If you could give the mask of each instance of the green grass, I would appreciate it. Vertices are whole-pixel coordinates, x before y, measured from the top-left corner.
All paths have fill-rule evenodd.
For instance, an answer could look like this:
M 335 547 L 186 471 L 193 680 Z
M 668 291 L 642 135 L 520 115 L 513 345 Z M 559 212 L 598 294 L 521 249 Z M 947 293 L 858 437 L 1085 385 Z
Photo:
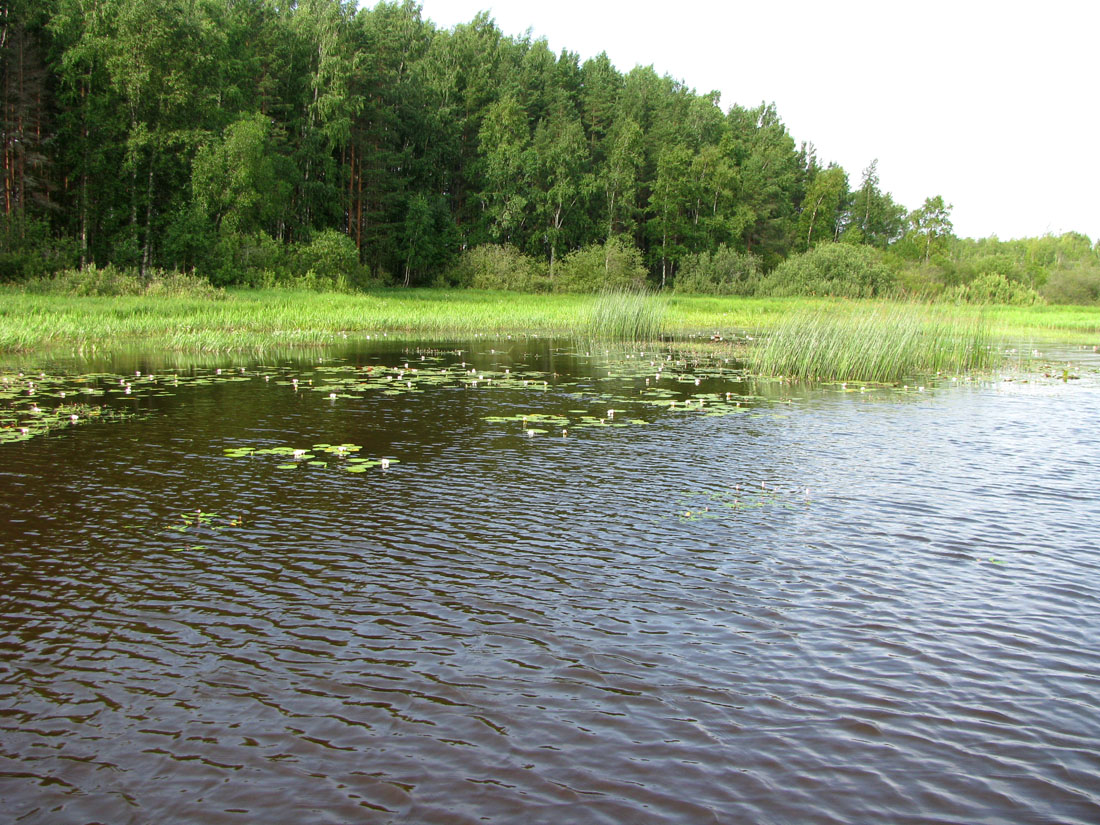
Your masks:
M 746 358 L 751 370 L 760 374 L 814 380 L 845 380 L 875 382 L 897 382 L 904 378 L 941 373 L 959 374 L 992 368 L 1000 361 L 999 351 L 992 343 L 989 324 L 984 318 L 950 308 L 913 304 L 855 302 L 824 307 L 802 308 L 785 316 L 765 337 L 760 344 L 748 350 Z
M 882 360 L 899 360 L 901 371 L 925 367 L 908 349 L 903 360 L 898 336 L 909 342 L 964 338 L 967 322 L 981 323 L 982 333 L 991 342 L 1097 344 L 1100 340 L 1100 310 L 1081 307 L 950 307 L 878 301 L 840 301 L 834 299 L 611 295 L 540 295 L 453 289 L 391 289 L 355 294 L 284 290 L 235 290 L 216 297 L 172 296 L 77 297 L 29 293 L 0 288 L 0 352 L 88 352 L 141 348 L 165 352 L 210 353 L 234 351 L 268 352 L 293 347 L 323 347 L 342 342 L 344 338 L 383 335 L 413 339 L 458 339 L 515 334 L 637 342 L 662 336 L 682 342 L 743 333 L 768 341 L 786 335 L 797 349 L 799 325 L 835 317 L 853 330 L 854 346 L 882 350 Z M 757 370 L 792 375 L 790 368 L 767 365 L 752 354 Z M 828 356 L 839 363 L 853 361 L 836 343 Z M 828 372 L 821 366 L 799 368 L 822 377 Z
M 272 347 L 321 345 L 341 340 L 343 335 L 375 334 L 461 337 L 523 333 L 567 335 L 580 327 L 593 300 L 592 296 L 541 296 L 455 290 L 387 290 L 364 294 L 319 293 L 304 291 L 272 290 L 264 291 L 231 291 L 222 299 L 131 297 L 73 297 L 23 294 L 12 290 L 0 295 L 0 351 L 16 352 L 63 347 L 83 351 L 108 349 L 138 344 L 167 350 L 201 352 L 268 349 Z

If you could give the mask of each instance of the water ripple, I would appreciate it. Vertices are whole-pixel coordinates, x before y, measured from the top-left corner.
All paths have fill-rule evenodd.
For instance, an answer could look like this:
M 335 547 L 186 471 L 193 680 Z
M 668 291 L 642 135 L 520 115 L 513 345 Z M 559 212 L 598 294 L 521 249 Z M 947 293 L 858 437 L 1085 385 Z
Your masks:
M 4 447 L 0 610 L 0 798 L 15 822 L 108 822 L 633 823 L 1091 823 L 1100 820 L 1100 658 L 1090 635 L 1100 616 L 1094 477 L 1100 443 L 1088 426 L 1099 394 L 1092 385 L 1031 390 L 980 385 L 939 390 L 917 399 L 817 390 L 719 419 L 644 410 L 649 425 L 529 438 L 485 423 L 484 416 L 598 405 L 557 386 L 533 404 L 529 395 L 441 386 L 423 394 L 340 401 L 273 382 L 239 382 L 159 400 L 158 416 Z M 336 465 L 284 471 L 262 461 L 224 457 L 228 444 L 308 444 L 361 443 L 364 454 L 401 456 L 390 470 L 352 475 Z M 516 348 L 506 354 L 512 370 L 548 356 Z M 480 353 L 486 371 L 506 355 Z

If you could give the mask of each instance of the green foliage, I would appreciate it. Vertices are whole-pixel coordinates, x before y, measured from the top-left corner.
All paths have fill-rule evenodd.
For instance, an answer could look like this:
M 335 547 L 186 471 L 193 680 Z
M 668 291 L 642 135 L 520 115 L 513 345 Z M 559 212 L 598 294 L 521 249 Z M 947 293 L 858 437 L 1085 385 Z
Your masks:
M 977 276 L 966 284 L 961 284 L 946 292 L 945 296 L 951 299 L 968 303 L 1028 306 L 1044 301 L 1042 296 L 1033 289 L 1019 282 L 1010 280 L 998 272 L 994 271 Z
M 599 279 L 576 258 L 563 274 L 560 259 L 622 234 L 640 251 L 651 281 L 714 291 L 747 289 L 748 278 L 701 274 L 699 255 L 753 254 L 769 272 L 792 254 L 834 240 L 890 250 L 899 259 L 940 268 L 928 285 L 942 291 L 992 272 L 964 257 L 1009 255 L 1014 268 L 996 267 L 1008 280 L 1039 289 L 1048 276 L 1097 253 L 1087 237 L 1071 235 L 958 254 L 946 203 L 933 197 L 910 216 L 881 189 L 874 161 L 853 193 L 843 168 L 820 168 L 810 148 L 797 146 L 772 104 L 722 109 L 715 93 L 701 94 L 647 66 L 620 73 L 604 54 L 581 65 L 573 53 L 554 54 L 543 39 L 505 36 L 485 13 L 451 30 L 438 29 L 411 0 L 361 4 L 338 0 L 110 0 L 22 0 L 5 17 L 0 55 L 0 146 L 5 147 L 3 221 L 0 231 L 0 282 L 34 277 L 92 261 L 128 268 L 196 270 L 218 284 L 367 284 L 393 276 L 409 286 L 451 281 L 547 291 L 552 283 L 590 291 L 618 281 L 608 267 Z M 490 242 L 509 245 L 538 262 L 510 272 L 484 255 L 449 268 L 457 253 Z M 339 247 L 309 248 L 327 232 L 349 238 L 357 251 L 354 268 Z
M 713 251 L 703 252 L 688 256 L 682 263 L 673 285 L 675 292 L 689 294 L 736 295 L 745 296 L 755 294 L 762 276 L 760 259 L 756 256 L 734 250 L 723 244 Z
M 506 290 L 520 292 L 549 292 L 550 284 L 548 275 L 542 266 L 532 258 L 525 255 L 513 246 L 484 244 L 464 252 L 457 263 L 448 273 L 447 279 L 451 284 L 482 290 Z
M 760 282 L 758 294 L 781 296 L 830 296 L 856 298 L 865 298 L 883 295 L 893 287 L 895 279 L 894 273 L 884 262 L 880 253 L 871 248 L 846 244 L 826 243 L 784 261 Z
M 1040 292 L 1047 302 L 1054 304 L 1093 306 L 1100 304 L 1100 267 L 1059 269 L 1046 281 Z
M 329 229 L 319 233 L 307 244 L 296 246 L 294 254 L 294 265 L 299 277 L 304 278 L 310 289 L 346 289 L 353 286 L 363 286 L 367 283 L 358 259 L 358 251 L 353 240 L 343 233 Z
M 37 279 L 26 282 L 22 287 L 25 293 L 39 295 L 55 295 L 73 297 L 109 297 L 130 296 L 224 298 L 224 292 L 215 288 L 206 279 L 184 273 L 149 270 L 143 278 L 137 270 L 126 270 L 107 265 L 101 268 L 91 264 L 81 269 L 70 269 L 59 272 L 52 277 Z
M 271 138 L 271 121 L 258 113 L 243 116 L 227 127 L 222 137 L 200 148 L 196 154 L 192 165 L 191 182 L 195 207 L 215 228 L 248 235 L 273 226 L 285 212 L 290 187 L 277 177 L 277 160 Z
M 953 226 L 950 220 L 951 205 L 945 203 L 942 196 L 937 196 L 925 199 L 924 205 L 909 214 L 909 228 L 900 247 L 903 255 L 914 260 L 922 260 L 926 265 L 943 257 L 946 253 L 950 239 L 953 237 Z
M 76 263 L 78 256 L 76 245 L 71 239 L 52 237 L 48 223 L 44 220 L 18 216 L 11 218 L 0 217 L 0 283 L 21 281 L 33 278 L 40 278 L 64 268 L 71 267 Z
M 954 279 L 963 284 L 968 284 L 981 277 L 993 275 L 1001 276 L 1007 280 L 1022 283 L 1028 283 L 1031 275 L 1022 263 L 1005 252 L 989 253 L 961 260 L 954 266 Z
M 806 250 L 820 242 L 836 240 L 839 236 L 843 208 L 847 200 L 848 190 L 847 176 L 840 167 L 832 166 L 818 172 L 813 178 L 804 197 L 797 227 L 799 245 Z
M 260 232 L 249 235 L 221 232 L 210 257 L 211 281 L 216 285 L 270 286 L 281 283 L 288 283 L 296 274 L 292 254 L 287 247 L 265 233 Z
M 867 244 L 882 249 L 896 241 L 904 234 L 907 224 L 907 211 L 904 206 L 895 203 L 890 195 L 879 190 L 876 158 L 863 172 L 863 179 L 859 190 L 852 194 L 847 223 L 841 237 L 846 242 Z
M 1100 256 L 1087 237 L 1075 232 L 1062 235 L 1006 241 L 992 237 L 978 240 L 951 238 L 944 253 L 934 255 L 930 263 L 924 263 L 910 236 L 894 245 L 888 253 L 899 273 L 898 286 L 911 296 L 980 302 L 1006 302 L 1025 305 L 1036 300 L 1036 292 L 1047 300 L 1062 302 L 1091 302 L 1091 284 L 1100 268 Z
M 601 244 L 593 244 L 567 254 L 552 281 L 554 292 L 591 293 L 606 290 L 638 290 L 645 286 L 646 272 L 640 251 L 627 239 L 617 236 Z
M 430 275 L 441 272 L 453 258 L 458 245 L 457 230 L 443 200 L 438 198 L 431 200 L 421 192 L 409 198 L 400 243 L 403 256 L 403 282 L 405 286 L 424 283 Z

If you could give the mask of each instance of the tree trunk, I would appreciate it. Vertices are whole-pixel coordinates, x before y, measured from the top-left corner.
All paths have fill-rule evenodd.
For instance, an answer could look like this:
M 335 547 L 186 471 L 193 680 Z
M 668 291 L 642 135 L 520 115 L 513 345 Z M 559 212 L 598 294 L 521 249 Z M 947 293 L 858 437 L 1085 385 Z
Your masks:
M 155 148 L 151 153 L 148 176 L 146 214 L 145 222 L 146 226 L 141 267 L 141 279 L 146 279 L 150 261 L 150 252 L 152 236 L 152 225 L 154 182 Z
M 822 195 L 814 206 L 807 235 L 807 249 L 811 248 L 812 231 L 815 223 L 818 210 L 823 200 L 824 195 Z
M 88 103 L 90 80 L 88 86 L 81 84 L 81 94 L 83 99 L 81 132 L 82 136 L 82 154 L 83 160 L 81 174 L 80 213 L 80 264 L 82 269 L 88 264 L 88 176 L 89 154 Z

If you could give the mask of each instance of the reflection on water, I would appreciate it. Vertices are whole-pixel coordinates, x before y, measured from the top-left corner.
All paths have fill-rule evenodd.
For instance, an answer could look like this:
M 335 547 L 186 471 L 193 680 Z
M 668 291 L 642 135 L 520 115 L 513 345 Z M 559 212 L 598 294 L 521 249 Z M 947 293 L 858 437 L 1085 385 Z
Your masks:
M 343 357 L 179 369 L 175 386 L 165 365 L 103 365 L 97 403 L 134 413 L 125 419 L 60 429 L 0 447 L 0 799 L 11 822 L 699 823 L 1034 822 L 1100 822 L 1100 657 L 1093 638 L 1100 623 L 1100 509 L 1094 489 L 1100 446 L 1092 421 L 1100 394 L 1093 364 L 1079 381 L 994 382 L 900 390 L 741 384 L 728 365 L 676 364 L 649 353 L 619 364 L 514 341 L 463 350 L 352 349 Z M 313 458 L 228 453 L 240 447 L 307 449 Z M 349 473 L 353 457 L 398 460 Z M 343 456 L 313 445 L 357 446 Z

